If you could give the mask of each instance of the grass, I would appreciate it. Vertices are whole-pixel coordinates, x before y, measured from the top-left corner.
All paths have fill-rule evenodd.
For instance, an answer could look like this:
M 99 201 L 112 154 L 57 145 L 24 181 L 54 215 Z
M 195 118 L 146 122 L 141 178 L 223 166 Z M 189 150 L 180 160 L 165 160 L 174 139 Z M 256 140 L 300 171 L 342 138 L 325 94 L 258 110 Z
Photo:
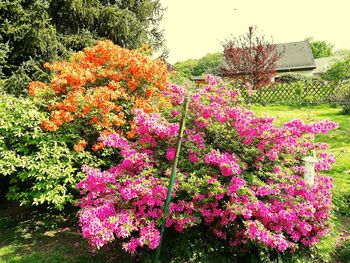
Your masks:
M 0 218 L 0 263 L 59 263 L 66 262 L 72 263 L 127 262 L 134 262 L 133 258 L 123 252 L 117 244 L 113 244 L 96 253 L 91 252 L 86 241 L 82 239 L 81 235 L 76 227 L 74 214 L 53 214 L 48 212 L 36 211 L 28 211 L 17 216 L 5 217 Z
M 113 244 L 96 253 L 91 253 L 85 240 L 82 239 L 76 224 L 76 219 L 74 215 L 57 214 L 29 211 L 22 213 L 15 212 L 21 216 L 2 216 L 0 206 L 0 263 L 17 263 L 72 262 L 95 262 L 140 262 L 140 258 L 133 258 L 125 254 L 120 248 L 120 244 Z M 337 209 L 334 215 L 334 228 L 331 234 L 319 243 L 313 254 L 314 259 L 304 255 L 295 256 L 290 260 L 283 262 L 339 262 L 350 262 L 350 240 L 347 236 L 350 230 L 350 116 L 341 115 L 339 109 L 327 106 L 303 107 L 281 106 L 253 106 L 251 110 L 260 116 L 276 116 L 276 123 L 280 125 L 292 119 L 301 119 L 307 122 L 314 122 L 326 119 L 339 123 L 339 129 L 333 131 L 327 135 L 318 135 L 316 140 L 329 143 L 330 149 L 336 156 L 336 163 L 329 173 L 334 179 L 334 202 Z

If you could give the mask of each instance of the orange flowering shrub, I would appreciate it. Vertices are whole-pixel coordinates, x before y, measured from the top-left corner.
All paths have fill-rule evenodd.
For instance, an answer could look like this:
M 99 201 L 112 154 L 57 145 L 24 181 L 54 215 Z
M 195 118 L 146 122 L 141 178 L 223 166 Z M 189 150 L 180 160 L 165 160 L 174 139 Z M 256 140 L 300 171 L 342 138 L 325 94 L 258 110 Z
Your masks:
M 167 71 L 166 65 L 161 60 L 154 60 L 145 54 L 145 50 L 128 50 L 115 45 L 110 41 L 99 41 L 97 45 L 83 50 L 74 54 L 69 61 L 56 62 L 44 65 L 54 72 L 54 77 L 50 83 L 45 83 L 34 81 L 29 84 L 29 95 L 41 97 L 49 101 L 48 109 L 51 113 L 50 119 L 42 122 L 42 128 L 51 131 L 55 131 L 69 122 L 85 128 L 79 129 L 80 138 L 74 148 L 78 151 L 82 151 L 88 145 L 87 141 L 95 143 L 98 136 L 115 133 L 126 134 L 129 138 L 133 136 L 132 109 L 140 108 L 147 112 L 155 112 L 167 101 L 162 95 L 165 86 Z M 99 143 L 92 146 L 92 150 L 98 150 L 103 148 L 103 144 Z M 87 130 L 86 127 L 93 127 Z

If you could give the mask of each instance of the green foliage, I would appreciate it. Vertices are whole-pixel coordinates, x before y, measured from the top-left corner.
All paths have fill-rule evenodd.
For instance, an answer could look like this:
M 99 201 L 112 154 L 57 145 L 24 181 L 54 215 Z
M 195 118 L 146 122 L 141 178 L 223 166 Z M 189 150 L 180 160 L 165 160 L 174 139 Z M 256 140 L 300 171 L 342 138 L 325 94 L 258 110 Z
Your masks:
M 335 63 L 323 74 L 322 73 L 322 78 L 326 80 L 332 81 L 336 81 L 338 82 L 348 78 L 350 78 L 350 55 L 347 55 L 344 59 Z
M 301 74 L 295 73 L 283 73 L 278 77 L 278 81 L 281 82 L 286 83 L 290 84 L 289 83 L 301 82 L 305 82 L 309 79 L 308 78 Z
M 320 84 L 325 81 L 322 81 L 319 77 L 313 76 L 306 76 L 302 74 L 298 73 L 293 73 L 287 72 L 289 73 L 283 73 L 278 76 L 276 81 L 286 83 L 302 82 L 307 83 Z
M 189 78 L 192 76 L 199 76 L 208 73 L 216 75 L 220 73 L 220 66 L 223 58 L 223 54 L 219 52 L 215 52 L 217 53 L 209 53 L 201 58 L 199 59 L 191 59 L 184 61 L 175 63 L 174 65 L 174 69 L 179 73 L 185 77 Z
M 220 66 L 223 59 L 223 55 L 220 51 L 215 53 L 209 53 L 203 57 L 199 59 L 197 66 L 194 69 L 194 75 L 201 75 L 204 73 L 208 73 L 216 75 L 220 73 Z
M 335 50 L 334 55 L 337 56 L 343 57 L 350 56 L 350 50 L 348 49 L 341 49 L 336 51 Z
M 156 28 L 162 16 L 162 9 L 158 0 L 149 0 L 139 1 L 129 0 L 125 1 L 111 0 L 93 0 L 89 1 L 79 0 L 7 0 L 0 3 L 0 42 L 5 44 L 0 45 L 0 74 L 4 81 L 3 85 L 6 92 L 17 95 L 26 94 L 27 83 L 33 80 L 46 81 L 51 77 L 42 67 L 44 63 L 68 58 L 70 52 L 78 51 L 92 44 L 98 39 L 103 39 L 107 38 L 124 47 L 131 48 L 141 47 L 144 43 L 148 43 L 156 50 L 163 46 L 163 34 Z
M 350 115 L 350 80 L 348 80 L 338 84 L 330 98 L 332 101 L 336 102 L 343 107 L 342 113 L 348 115 Z
M 190 78 L 193 74 L 194 76 L 194 69 L 198 64 L 198 60 L 196 59 L 191 59 L 184 61 L 175 63 L 174 66 L 175 71 L 181 75 L 182 75 L 185 77 Z
M 342 191 L 336 190 L 334 191 L 333 192 L 333 196 L 332 198 L 333 202 L 336 206 L 337 212 L 340 214 L 350 216 L 350 195 L 349 193 L 345 193 Z
M 178 263 L 183 262 L 224 263 L 225 262 L 246 262 L 249 258 L 251 262 L 259 262 L 257 252 L 250 249 L 249 254 L 243 252 L 239 252 L 235 247 L 225 245 L 225 243 L 211 235 L 209 229 L 199 228 L 198 227 L 178 235 L 170 230 L 167 230 L 166 234 L 164 237 L 164 241 L 161 258 L 164 262 Z M 145 262 L 151 262 L 151 257 L 149 257 L 149 261 Z
M 333 55 L 333 51 L 334 45 L 325 41 L 312 41 L 310 44 L 314 58 L 319 58 L 331 56 Z
M 136 259 L 127 254 L 119 246 L 114 246 L 91 253 L 88 244 L 82 240 L 81 234 L 76 228 L 76 220 L 74 211 L 66 212 L 68 211 L 41 211 L 30 211 L 17 216 L 12 216 L 0 217 L 0 262 L 3 263 L 64 263 L 105 263 L 116 262 L 131 263 Z M 6 210 L 1 207 L 0 212 L 4 214 L 12 213 L 18 208 L 13 205 Z
M 72 144 L 77 140 L 72 133 L 63 132 L 61 133 L 52 133 L 43 131 L 40 127 L 41 120 L 46 117 L 46 113 L 40 111 L 32 99 L 19 99 L 9 95 L 2 95 L 0 98 L 0 178 L 10 177 L 10 187 L 6 197 L 13 200 L 18 200 L 25 205 L 34 205 L 47 204 L 61 210 L 67 204 L 74 202 L 75 190 L 75 184 L 85 176 L 80 170 L 81 163 L 85 163 L 99 166 L 103 163 L 90 153 L 86 152 L 78 153 L 72 150 Z
M 284 262 L 289 263 L 310 263 L 329 262 L 336 248 L 336 242 L 339 237 L 337 230 L 333 226 L 332 233 L 325 238 L 315 247 L 310 249 L 306 248 L 300 249 L 296 252 L 292 254 L 287 252 L 285 253 L 279 253 L 274 250 L 255 249 L 248 245 L 245 250 L 238 250 L 233 246 L 228 246 L 221 240 L 216 239 L 209 233 L 209 229 L 204 229 L 196 228 L 191 231 L 185 232 L 180 235 L 177 235 L 169 230 L 165 233 L 161 258 L 166 262 L 178 263 L 183 262 L 221 263 L 232 262 L 247 262 L 258 263 L 262 262 L 269 263 L 280 263 Z M 147 255 L 146 262 L 151 262 L 151 255 Z M 344 252 L 345 257 L 349 251 L 345 247 Z
M 337 252 L 337 253 L 339 256 L 339 262 L 350 262 L 350 237 L 347 237 L 340 247 L 338 247 Z
M 8 44 L 0 43 L 0 93 L 4 92 L 4 77 L 3 68 L 6 67 L 6 63 L 8 56 L 9 49 Z
M 4 88 L 6 92 L 12 93 L 17 95 L 23 93 L 27 83 L 34 78 L 39 77 L 45 81 L 49 75 L 42 72 L 41 65 L 46 61 L 55 60 L 66 53 L 66 49 L 60 42 L 58 34 L 55 28 L 50 22 L 50 17 L 48 11 L 48 2 L 38 0 L 32 1 L 26 1 L 16 0 L 14 1 L 3 1 L 0 6 L 0 40 L 8 45 L 5 67 L 2 69 L 5 79 Z
M 142 1 L 128 0 L 124 1 L 114 0 L 92 0 L 88 1 L 82 0 L 50 0 L 49 8 L 48 10 L 51 16 L 53 23 L 58 31 L 65 36 L 85 34 L 90 33 L 95 36 L 106 38 L 123 47 L 133 48 L 137 48 L 141 46 L 145 43 L 149 43 L 156 49 L 160 48 L 163 43 L 163 37 L 161 32 L 157 30 L 157 26 L 161 19 L 163 10 L 158 0 L 146 0 Z

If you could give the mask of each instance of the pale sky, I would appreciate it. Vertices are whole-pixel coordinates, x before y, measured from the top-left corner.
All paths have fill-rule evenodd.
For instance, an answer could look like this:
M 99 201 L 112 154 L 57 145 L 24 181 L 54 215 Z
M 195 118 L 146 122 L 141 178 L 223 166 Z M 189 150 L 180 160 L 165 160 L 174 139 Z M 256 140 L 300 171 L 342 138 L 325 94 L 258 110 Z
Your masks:
M 167 47 L 170 49 L 169 62 L 173 63 L 191 58 L 199 58 L 210 52 L 222 51 L 221 42 L 231 35 L 237 36 L 245 33 L 250 25 L 257 25 L 260 31 L 269 39 L 273 36 L 273 43 L 300 41 L 312 36 L 315 40 L 323 40 L 333 43 L 336 49 L 350 49 L 350 0 L 214 0 L 160 0 L 161 4 L 167 9 L 160 27 L 164 29 Z

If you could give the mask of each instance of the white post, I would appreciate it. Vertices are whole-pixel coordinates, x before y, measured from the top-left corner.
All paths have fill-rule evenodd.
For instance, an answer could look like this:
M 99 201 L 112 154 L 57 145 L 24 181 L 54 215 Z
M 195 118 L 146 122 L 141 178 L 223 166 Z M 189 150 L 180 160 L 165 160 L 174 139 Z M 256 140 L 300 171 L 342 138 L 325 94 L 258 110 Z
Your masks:
M 304 183 L 309 186 L 313 186 L 314 185 L 315 169 L 315 165 L 318 161 L 317 159 L 311 156 L 308 156 L 302 159 L 305 163 L 304 164 Z

